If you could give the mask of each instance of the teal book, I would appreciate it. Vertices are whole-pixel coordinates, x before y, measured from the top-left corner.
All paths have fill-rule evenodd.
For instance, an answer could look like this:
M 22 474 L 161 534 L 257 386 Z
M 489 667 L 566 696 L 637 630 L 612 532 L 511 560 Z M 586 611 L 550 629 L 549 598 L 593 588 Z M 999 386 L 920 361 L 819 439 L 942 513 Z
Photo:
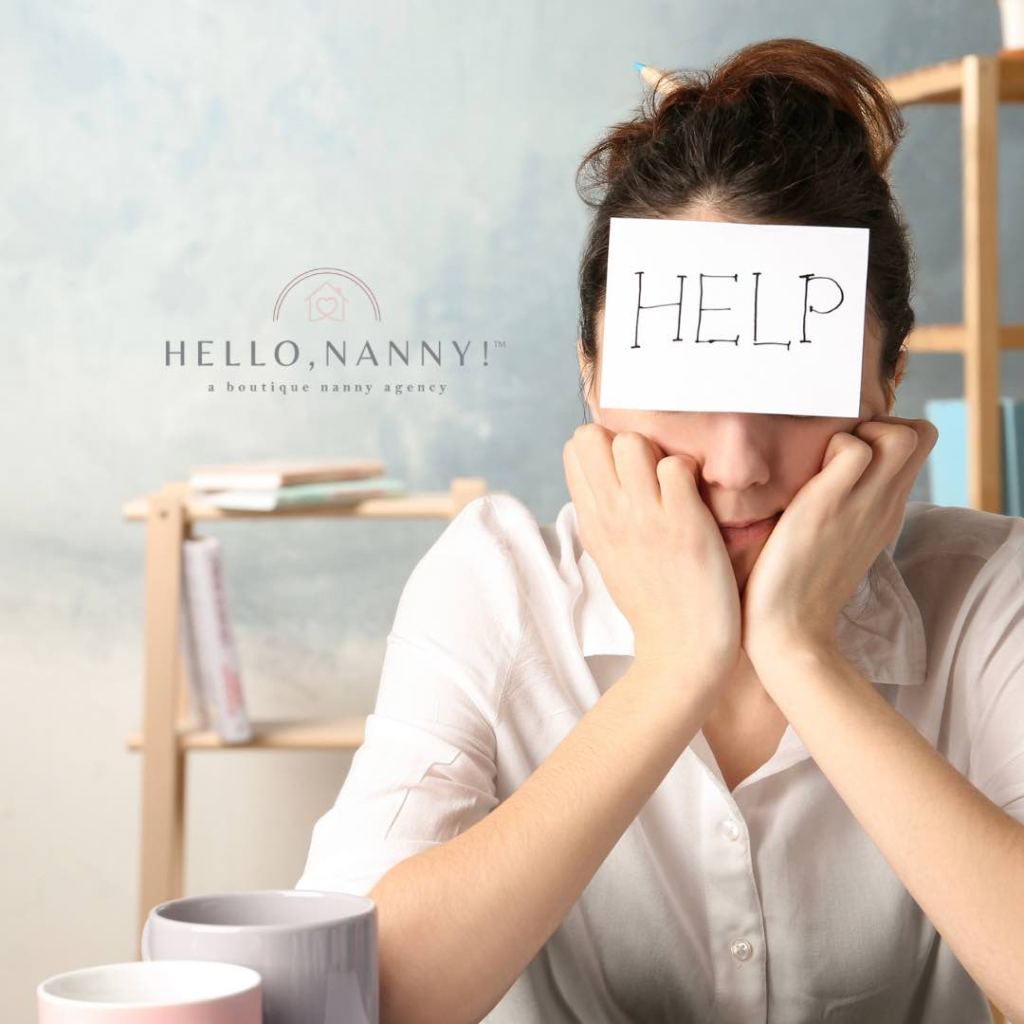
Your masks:
M 289 485 L 270 490 L 232 489 L 204 494 L 201 500 L 206 504 L 229 510 L 270 511 L 283 508 L 350 505 L 371 498 L 399 496 L 406 493 L 406 485 L 400 480 L 384 477 L 368 477 L 358 479 Z
M 966 406 L 964 398 L 952 399 L 932 399 L 925 402 L 925 417 L 938 428 L 939 437 L 927 460 L 929 483 L 929 501 L 940 505 L 969 507 Z M 1001 423 L 1002 507 L 1004 515 L 1024 516 L 1024 400 L 1000 397 Z

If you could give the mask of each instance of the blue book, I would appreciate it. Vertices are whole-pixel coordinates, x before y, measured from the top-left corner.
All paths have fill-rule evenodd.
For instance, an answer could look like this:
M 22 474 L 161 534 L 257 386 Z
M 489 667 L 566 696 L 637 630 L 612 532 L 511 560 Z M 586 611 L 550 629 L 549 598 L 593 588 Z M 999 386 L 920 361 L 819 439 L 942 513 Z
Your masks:
M 1003 514 L 1020 517 L 1024 515 L 1024 401 L 1003 397 L 1001 401 L 1003 413 L 1002 421 L 1003 433 Z
M 969 507 L 966 406 L 964 398 L 952 399 L 933 399 L 925 401 L 925 417 L 936 425 L 940 435 L 926 462 L 928 468 L 930 501 L 940 505 Z M 1000 397 L 1001 421 L 1002 511 L 1004 515 L 1024 516 L 1024 400 Z

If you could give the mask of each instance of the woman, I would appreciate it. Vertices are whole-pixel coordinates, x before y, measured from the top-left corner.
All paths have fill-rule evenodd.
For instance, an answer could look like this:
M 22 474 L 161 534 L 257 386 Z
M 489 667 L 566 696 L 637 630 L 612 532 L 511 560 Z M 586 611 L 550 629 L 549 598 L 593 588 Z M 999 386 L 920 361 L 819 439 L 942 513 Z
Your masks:
M 1024 1021 L 1024 521 L 906 499 L 937 434 L 928 422 L 890 417 L 912 323 L 910 245 L 884 174 L 904 124 L 881 82 L 852 57 L 799 39 L 780 39 L 747 46 L 713 69 L 651 94 L 633 121 L 617 126 L 581 164 L 595 212 L 581 267 L 580 368 L 593 421 L 578 428 L 563 450 L 571 501 L 544 527 L 511 495 L 489 495 L 464 507 L 409 577 L 390 633 L 376 706 L 335 805 L 316 825 L 301 887 L 368 893 L 379 905 L 382 1021 L 548 1022 L 987 1022 L 986 996 Z M 601 409 L 599 384 L 609 216 L 647 216 L 869 227 L 870 245 L 861 416 L 854 418 Z

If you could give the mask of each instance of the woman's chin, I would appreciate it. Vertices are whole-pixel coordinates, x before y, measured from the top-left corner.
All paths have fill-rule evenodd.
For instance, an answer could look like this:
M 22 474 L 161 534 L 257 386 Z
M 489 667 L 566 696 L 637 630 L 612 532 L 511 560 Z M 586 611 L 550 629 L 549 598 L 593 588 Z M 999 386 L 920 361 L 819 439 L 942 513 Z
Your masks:
M 744 546 L 742 550 L 734 550 L 729 552 L 732 565 L 739 590 L 742 593 L 758 555 L 764 546 L 764 540 L 754 544 Z

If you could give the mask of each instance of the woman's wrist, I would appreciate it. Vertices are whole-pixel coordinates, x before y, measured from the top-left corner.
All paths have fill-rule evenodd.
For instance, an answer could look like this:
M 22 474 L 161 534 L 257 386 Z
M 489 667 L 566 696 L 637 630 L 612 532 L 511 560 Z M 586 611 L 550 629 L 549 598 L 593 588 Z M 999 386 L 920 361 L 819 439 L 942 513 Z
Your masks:
M 634 662 L 623 678 L 629 677 L 629 687 L 643 694 L 650 694 L 653 699 L 653 707 L 658 713 L 675 712 L 689 718 L 695 712 L 701 715 L 700 722 L 713 707 L 721 689 L 723 675 L 720 669 L 696 663 L 681 655 L 678 650 L 671 653 L 645 649 L 634 654 Z

